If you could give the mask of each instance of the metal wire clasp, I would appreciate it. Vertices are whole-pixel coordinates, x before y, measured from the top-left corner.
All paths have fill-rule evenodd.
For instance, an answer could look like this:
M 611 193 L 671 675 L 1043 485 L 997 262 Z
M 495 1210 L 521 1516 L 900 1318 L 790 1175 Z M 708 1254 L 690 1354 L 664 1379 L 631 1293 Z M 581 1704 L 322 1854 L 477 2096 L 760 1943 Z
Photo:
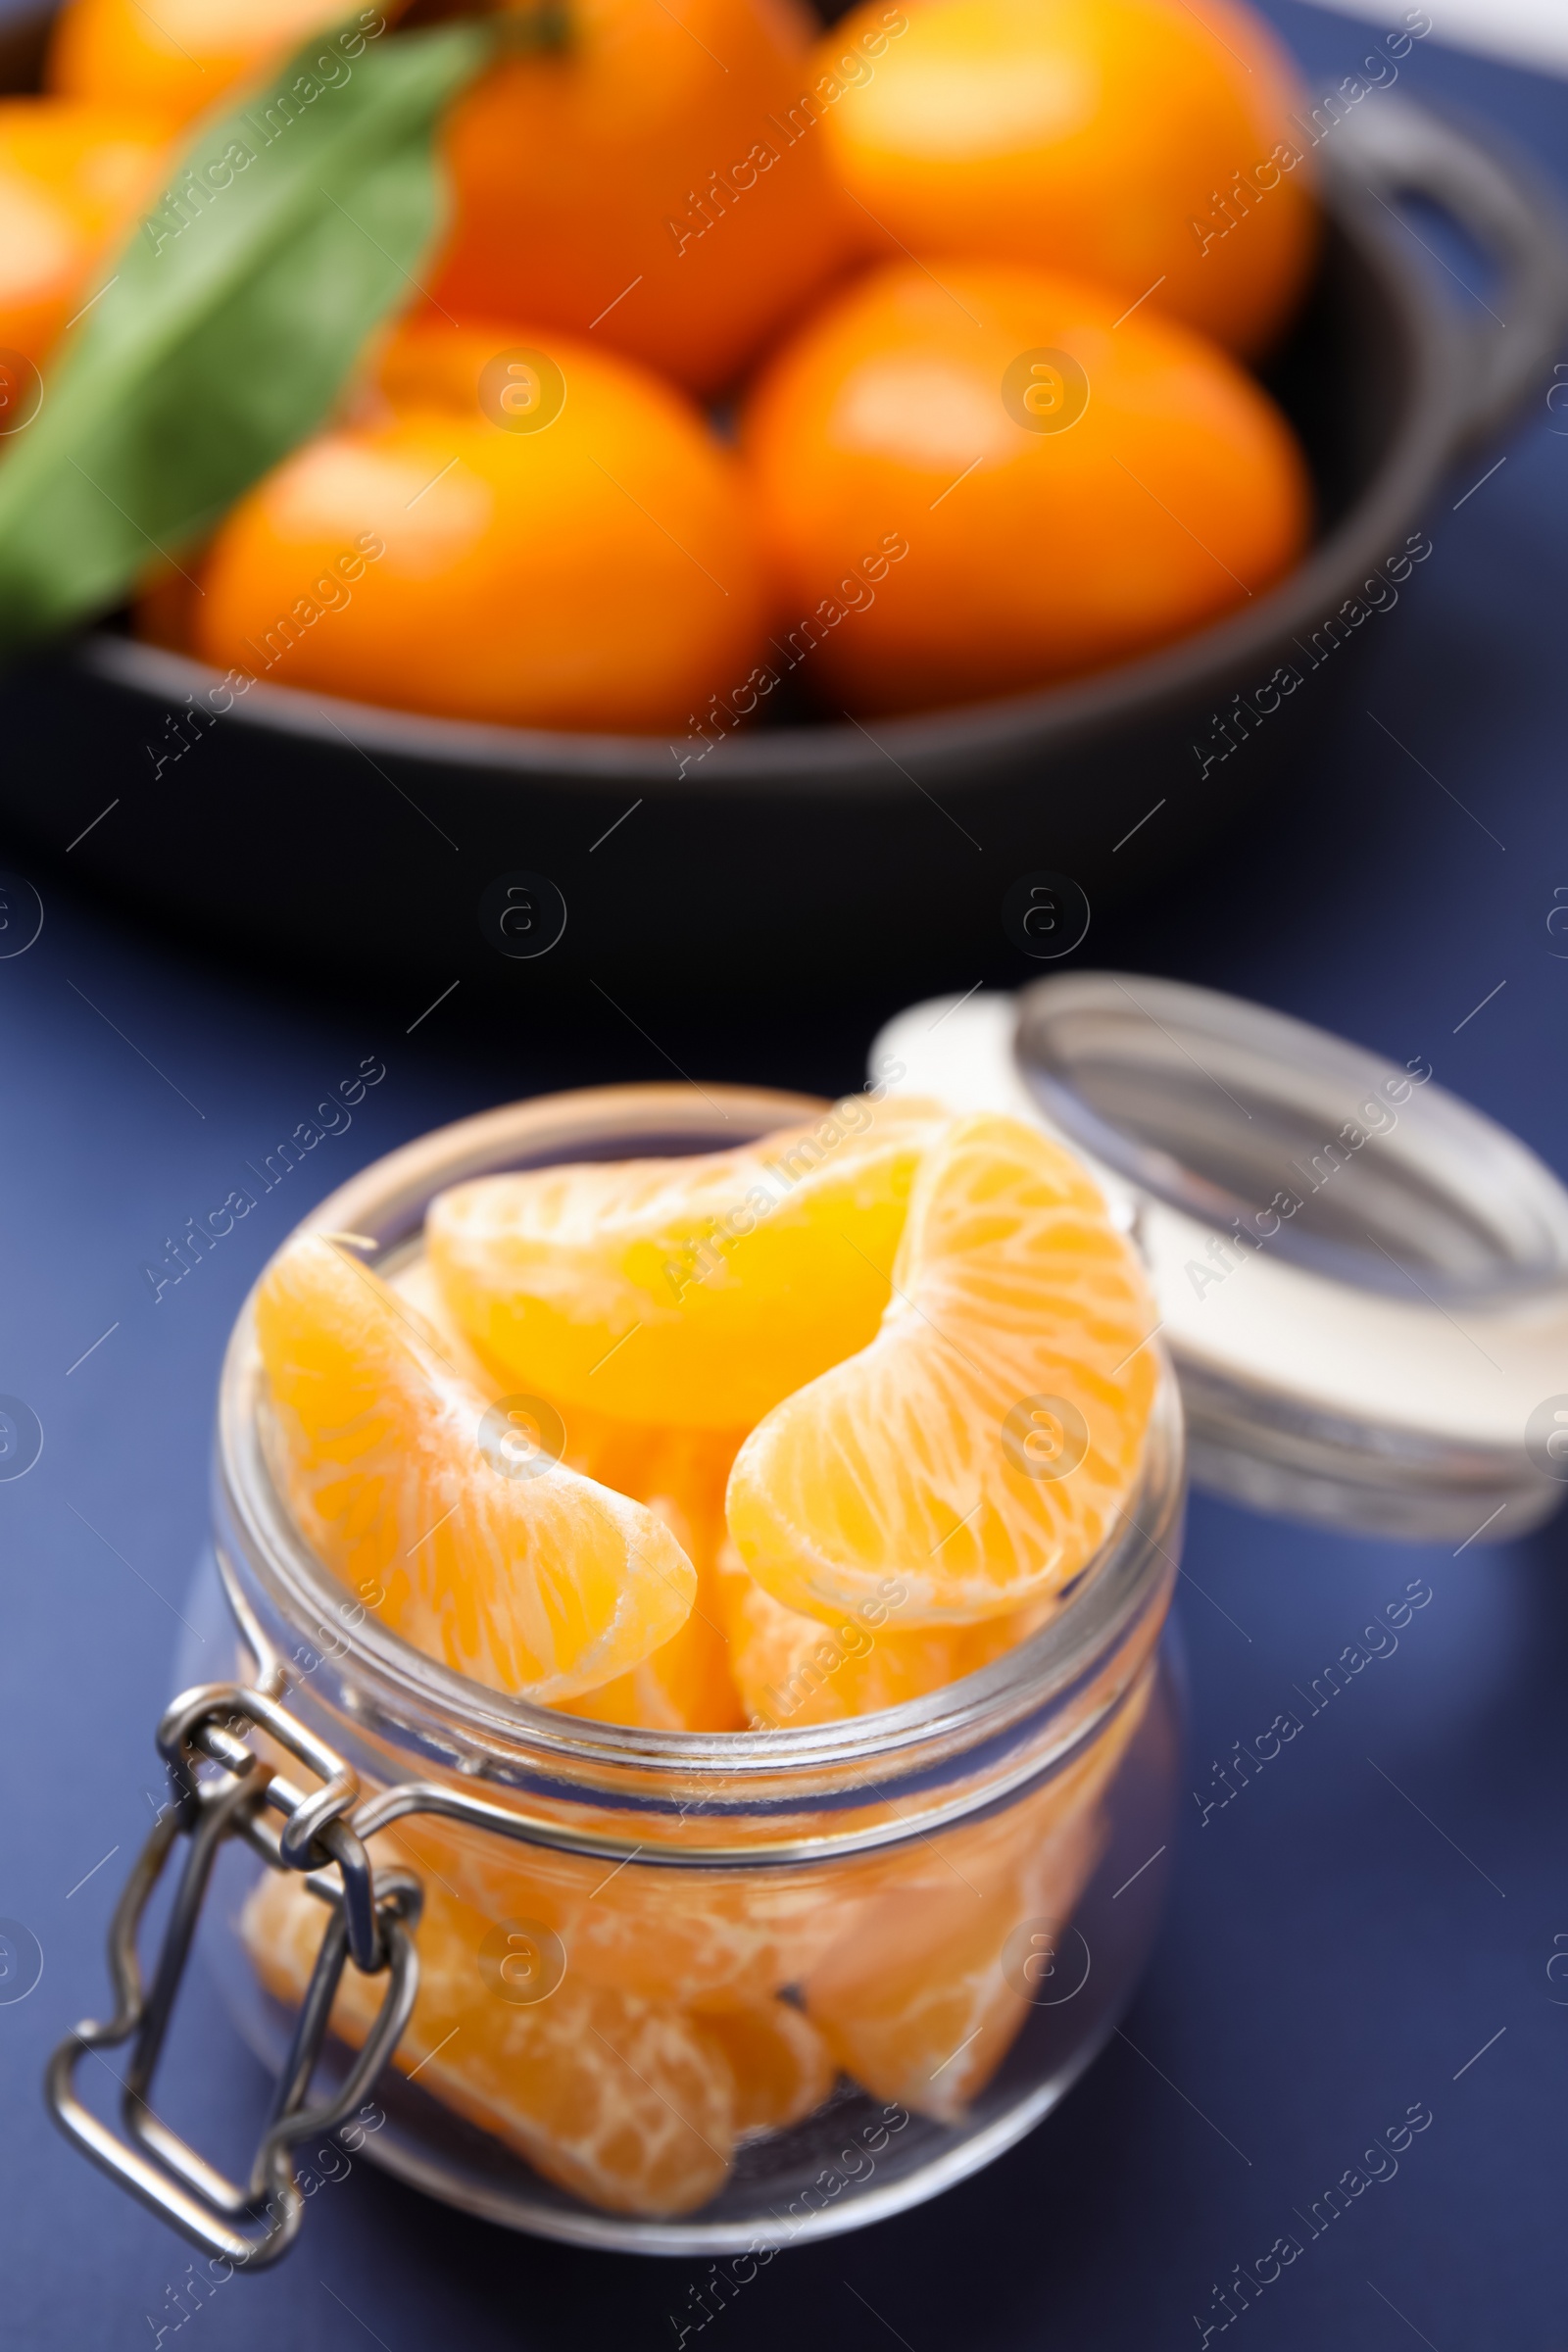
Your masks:
M 211 1684 L 176 1698 L 159 1726 L 158 1744 L 170 1767 L 177 1798 L 156 1825 L 128 1878 L 111 1924 L 107 1956 L 118 2007 L 111 2021 L 82 2021 L 54 2053 L 45 2080 L 45 2099 L 60 2128 L 97 2164 L 209 2255 L 256 2269 L 273 2261 L 294 2241 L 305 2210 L 289 2152 L 296 2140 L 334 2129 L 364 2100 L 403 2033 L 417 1991 L 417 1959 L 413 1937 L 422 1901 L 418 1883 L 405 1872 L 375 1872 L 348 1818 L 361 1793 L 354 1770 L 262 1688 Z M 245 2185 L 232 2183 L 158 2117 L 150 2103 L 153 2081 L 212 1869 L 223 1841 L 238 1835 L 273 1869 L 299 1871 L 329 1915 L 266 2129 Z M 387 1989 L 365 2044 L 335 2094 L 310 2108 L 305 2103 L 342 1971 L 348 1961 L 365 1974 L 387 1973 Z M 123 2137 L 98 2119 L 79 2097 L 74 2077 L 84 2055 L 127 2042 L 132 2051 L 121 2084 Z M 144 1912 L 180 1837 L 190 1840 L 149 1990 L 144 1984 L 137 1940 Z M 310 1791 L 297 1788 L 245 1741 L 255 1730 L 315 1775 L 319 1785 Z

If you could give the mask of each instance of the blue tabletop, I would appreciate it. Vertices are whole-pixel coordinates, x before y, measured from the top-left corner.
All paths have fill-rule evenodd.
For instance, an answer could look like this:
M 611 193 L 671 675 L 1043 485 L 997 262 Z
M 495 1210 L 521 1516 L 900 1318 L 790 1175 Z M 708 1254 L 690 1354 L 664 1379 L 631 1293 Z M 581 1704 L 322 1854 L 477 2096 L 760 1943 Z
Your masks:
M 1174 1893 L 1162 1937 L 1124 2035 L 1029 2141 L 931 2208 L 778 2260 L 708 2330 L 713 2344 L 901 2343 L 910 2352 L 1138 2352 L 1200 2341 L 1216 2284 L 1261 2256 L 1407 2107 L 1431 2109 L 1432 2126 L 1237 2322 L 1251 2348 L 1559 2352 L 1568 1959 L 1560 1815 L 1568 1758 L 1568 1524 L 1501 1548 L 1407 1548 L 1288 1527 L 1199 1497 L 1179 1600 L 1193 1704 Z M 203 1531 L 210 1407 L 224 1333 L 259 1265 L 296 1216 L 354 1168 L 440 1120 L 541 1087 L 669 1072 L 835 1090 L 858 1082 L 866 1042 L 897 992 L 799 1023 L 786 1001 L 636 1007 L 639 1029 L 603 1002 L 534 1037 L 495 1030 L 466 990 L 427 1017 L 400 985 L 327 995 L 304 972 L 220 969 L 42 873 L 43 931 L 0 968 L 0 1388 L 37 1414 L 44 1449 L 27 1477 L 0 1485 L 0 1743 L 5 1794 L 0 1911 L 43 1973 L 24 2000 L 0 1998 L 5 2307 L 10 2340 L 34 2352 L 190 2340 L 216 2347 L 556 2348 L 593 2340 L 673 2345 L 699 2265 L 594 2256 L 507 2234 L 426 2203 L 362 2164 L 315 2197 L 301 2246 L 277 2272 L 231 2280 L 194 2311 L 178 2294 L 190 2252 L 74 2155 L 46 2123 L 37 2087 L 45 2052 L 71 2021 L 105 2007 L 102 1935 L 116 1890 L 158 1799 L 151 1728 L 169 1691 L 185 1587 Z M 1473 495 L 1457 480 L 1426 518 L 1435 554 L 1369 649 L 1362 698 L 1308 783 L 1096 930 L 1096 958 L 1246 992 L 1404 1059 L 1417 1054 L 1568 1175 L 1567 960 L 1546 920 L 1568 879 L 1562 769 L 1568 731 L 1568 416 L 1548 412 L 1545 380 L 1503 464 Z M 155 1301 L 140 1269 L 369 1054 L 388 1073 L 352 1117 L 183 1282 Z M 1189 1795 L 1415 1577 L 1433 1595 L 1402 1635 L 1236 1803 L 1206 1816 Z M 231 2156 L 255 2133 L 267 2087 L 203 1982 L 183 2006 L 166 2094 L 174 2119 Z M 1550 169 L 1568 155 L 1568 88 L 1425 40 L 1406 61 L 1404 86 L 1493 117 Z M 1315 75 L 1352 72 L 1368 38 L 1354 21 L 1278 2 L 1273 12 Z

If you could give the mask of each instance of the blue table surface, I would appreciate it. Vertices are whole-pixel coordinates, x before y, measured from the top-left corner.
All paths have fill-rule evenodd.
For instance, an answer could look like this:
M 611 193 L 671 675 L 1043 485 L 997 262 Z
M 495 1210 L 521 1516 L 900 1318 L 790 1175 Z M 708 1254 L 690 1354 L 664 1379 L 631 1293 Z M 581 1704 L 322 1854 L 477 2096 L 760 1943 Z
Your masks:
M 1499 1548 L 1403 1547 L 1290 1527 L 1197 1497 L 1178 1606 L 1191 1667 L 1192 1721 L 1173 1901 L 1125 2035 L 1022 2147 L 929 2208 L 776 2261 L 711 2327 L 711 2342 L 1138 2352 L 1199 2341 L 1213 2283 L 1258 2256 L 1413 2102 L 1435 2119 L 1399 2161 L 1239 2320 L 1252 2352 L 1332 2342 L 1349 2352 L 1560 2352 L 1563 2151 L 1568 1924 L 1559 1829 L 1568 1760 L 1568 1593 L 1558 1581 L 1568 1525 Z M 1 1914 L 24 1924 L 44 1954 L 36 1989 L 0 2009 L 5 2328 L 28 2352 L 195 2339 L 211 2346 L 559 2347 L 590 2338 L 669 2345 L 700 2264 L 596 2256 L 500 2232 L 411 2194 L 363 2164 L 313 2201 L 303 2244 L 277 2272 L 232 2281 L 179 2325 L 188 2250 L 72 2153 L 46 2123 L 37 2088 L 45 2052 L 71 2021 L 105 2007 L 102 1932 L 157 1786 L 150 1729 L 170 1689 L 179 1602 L 203 1532 L 210 1407 L 225 1330 L 264 1257 L 312 1200 L 382 1151 L 459 1113 L 554 1085 L 693 1072 L 831 1091 L 857 1083 L 873 1023 L 897 1007 L 896 990 L 802 1024 L 778 1002 L 639 1011 L 657 1046 L 602 1003 L 541 1036 L 498 1037 L 462 994 L 407 1035 L 424 999 L 368 974 L 359 994 L 325 992 L 301 973 L 220 968 L 41 875 L 47 917 L 37 944 L 0 968 L 6 1081 L 0 1142 L 0 1390 L 27 1399 L 46 1432 L 37 1467 L 0 1489 Z M 1568 964 L 1546 919 L 1568 877 L 1563 803 L 1568 569 L 1568 416 L 1548 412 L 1545 375 L 1501 467 L 1458 506 L 1491 452 L 1433 506 L 1434 555 L 1376 634 L 1360 698 L 1396 739 L 1352 708 L 1314 780 L 1096 931 L 1097 958 L 1250 994 L 1402 1058 L 1415 1054 L 1568 1174 L 1562 1043 Z M 388 1071 L 340 1134 L 156 1305 L 139 1270 L 368 1053 Z M 1414 1577 L 1434 1594 L 1400 1639 L 1235 1803 L 1205 1820 L 1189 1794 Z M 266 2085 L 203 1982 L 181 2009 L 167 2099 L 207 2143 L 236 2148 L 260 2116 Z M 1406 61 L 1404 86 L 1493 117 L 1549 170 L 1568 156 L 1568 87 L 1424 41 Z M 1314 75 L 1351 72 L 1369 39 L 1357 23 L 1279 2 L 1273 12 Z

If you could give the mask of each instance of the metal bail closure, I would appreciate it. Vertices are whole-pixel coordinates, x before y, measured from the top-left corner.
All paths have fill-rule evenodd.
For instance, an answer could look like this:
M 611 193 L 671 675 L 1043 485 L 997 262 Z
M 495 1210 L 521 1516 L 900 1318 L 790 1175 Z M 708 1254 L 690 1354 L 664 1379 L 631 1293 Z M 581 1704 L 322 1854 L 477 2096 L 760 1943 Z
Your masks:
M 297 2140 L 337 2128 L 365 2098 L 403 2032 L 416 1995 L 417 1960 L 412 1934 L 419 1916 L 419 1886 L 408 1874 L 373 1871 L 346 1817 L 360 1794 L 353 1770 L 262 1689 L 208 1685 L 176 1699 L 159 1729 L 159 1745 L 173 1770 L 178 1801 L 156 1823 L 121 1896 L 109 1932 L 109 1965 L 117 2005 L 112 2020 L 79 2024 L 54 2053 L 45 2078 L 45 2100 L 61 2129 L 104 2170 L 211 2257 L 255 2270 L 277 2260 L 297 2235 L 304 2209 L 289 2151 Z M 326 1910 L 324 1933 L 254 2165 L 243 2187 L 230 2181 L 159 2119 L 152 2103 L 153 2082 L 205 1892 L 220 1847 L 232 1837 L 241 1837 L 274 1869 L 300 1871 Z M 346 1960 L 366 1973 L 387 1973 L 387 1989 L 369 2035 L 334 2095 L 310 2107 L 305 2103 Z M 131 2055 L 121 2082 L 122 2137 L 92 2113 L 78 2093 L 75 2076 L 84 2056 L 129 2042 Z M 143 1914 L 180 1838 L 189 1841 L 150 1989 L 144 1985 L 137 1940 Z M 253 1727 L 309 1768 L 322 1785 L 307 1795 L 247 1746 L 242 1735 Z
M 873 1067 L 889 1054 L 906 1064 L 899 1091 L 932 1094 L 958 1109 L 1001 1108 L 1045 1125 L 1086 1160 L 1145 1257 L 1155 1296 L 1158 1333 L 1180 1376 L 1195 1481 L 1265 1511 L 1415 1540 L 1505 1540 L 1544 1521 L 1568 1491 L 1568 1192 L 1517 1139 L 1443 1089 L 1422 1053 L 1397 1065 L 1299 1021 L 1219 993 L 1137 974 L 1072 972 L 1040 981 L 1014 997 L 991 992 L 915 1006 L 892 1021 L 873 1045 Z

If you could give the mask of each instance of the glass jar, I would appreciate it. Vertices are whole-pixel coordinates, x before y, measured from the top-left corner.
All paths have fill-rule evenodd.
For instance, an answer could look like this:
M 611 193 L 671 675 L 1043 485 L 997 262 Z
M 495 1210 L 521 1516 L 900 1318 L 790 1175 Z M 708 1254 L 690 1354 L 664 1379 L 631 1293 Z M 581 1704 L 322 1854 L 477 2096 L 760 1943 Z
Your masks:
M 1164 1626 L 1180 1551 L 1184 1478 L 1180 1394 L 1163 1357 L 1139 1487 L 1119 1527 L 1037 1634 L 978 1672 L 910 1703 L 842 1723 L 690 1735 L 599 1724 L 495 1692 L 430 1660 L 389 1630 L 304 1546 L 263 1458 L 263 1379 L 248 1306 L 227 1348 L 219 1403 L 213 1545 L 194 1614 L 230 1609 L 241 1650 L 235 1684 L 185 1693 L 161 1728 L 177 1796 L 116 1915 L 120 2014 L 64 2046 L 50 2087 L 58 2118 L 91 2154 L 214 2256 L 256 2265 L 281 2252 L 301 2225 L 289 2148 L 359 2109 L 394 2042 L 356 2144 L 405 2180 L 485 2218 L 583 2244 L 738 2257 L 860 2226 L 925 2198 L 1000 2154 L 1050 2110 L 1106 2038 L 1139 1979 L 1160 1912 L 1177 1757 L 1177 1711 Z M 730 1147 L 826 1109 L 812 1101 L 747 1090 L 646 1086 L 548 1097 L 445 1128 L 381 1160 L 324 1202 L 307 1226 L 363 1238 L 371 1263 L 392 1274 L 417 1250 L 427 1202 L 449 1185 L 501 1169 Z M 278 2102 L 250 2180 L 230 2184 L 156 2122 L 147 2096 L 177 1977 L 212 1877 L 201 1935 L 246 2037 L 279 2070 Z M 190 1851 L 153 1993 L 143 1998 L 125 1964 L 149 1889 L 183 1830 Z M 74 2054 L 117 2040 L 133 2042 L 123 2138 L 89 2114 L 73 2083 Z M 340 1975 L 348 2040 L 324 2031 Z

